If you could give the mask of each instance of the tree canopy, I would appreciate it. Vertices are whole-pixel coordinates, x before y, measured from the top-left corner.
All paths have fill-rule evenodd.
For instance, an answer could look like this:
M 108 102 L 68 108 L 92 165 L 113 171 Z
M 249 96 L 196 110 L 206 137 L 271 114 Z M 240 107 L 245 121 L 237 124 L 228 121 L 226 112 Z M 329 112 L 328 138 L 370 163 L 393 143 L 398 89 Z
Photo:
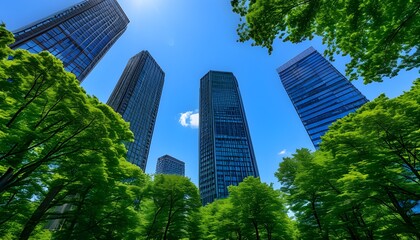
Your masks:
M 2 109 L 0 113 L 0 238 L 7 239 L 16 236 L 20 239 L 39 238 L 52 234 L 43 227 L 53 230 L 61 229 L 52 235 L 68 239 L 121 239 L 135 229 L 136 220 L 129 220 L 137 217 L 135 202 L 142 193 L 145 180 L 143 172 L 137 167 L 127 162 L 124 142 L 131 141 L 133 137 L 128 125 L 117 113 L 94 97 L 88 96 L 80 86 L 74 75 L 65 71 L 62 62 L 46 51 L 34 55 L 25 50 L 11 50 L 7 45 L 13 42 L 13 37 L 4 27 L 0 25 L 0 105 Z
M 201 205 L 197 187 L 187 178 L 182 176 L 158 174 L 154 176 L 153 180 L 147 188 L 147 199 L 142 207 L 143 224 L 141 236 L 145 239 L 175 239 L 190 238 L 189 231 L 193 225 L 198 225 L 197 219 L 194 218 Z
M 298 43 L 319 35 L 328 49 L 323 53 L 332 60 L 335 54 L 349 55 L 352 59 L 347 65 L 346 73 L 352 81 L 361 76 L 366 84 L 373 81 L 381 82 L 384 77 L 394 77 L 402 69 L 408 70 L 420 67 L 420 53 L 418 37 L 420 33 L 420 1 L 404 0 L 367 0 L 363 1 L 357 0 L 250 0 L 230 0 L 234 11 L 242 17 L 237 30 L 240 41 L 244 42 L 253 39 L 253 44 L 267 48 L 270 54 L 273 50 L 273 43 L 276 38 L 294 43 Z
M 205 239 L 292 239 L 296 237 L 294 233 L 294 226 L 287 215 L 284 201 L 279 191 L 274 190 L 272 186 L 261 182 L 259 178 L 247 177 L 237 186 L 229 186 L 228 190 L 230 194 L 228 198 L 219 200 L 205 206 L 202 210 L 202 227 L 204 236 L 209 236 Z
M 276 174 L 282 184 L 282 189 L 287 196 L 287 201 L 297 217 L 297 223 L 302 239 L 420 239 L 420 173 L 419 169 L 420 123 L 420 79 L 416 79 L 411 90 L 394 99 L 390 99 L 383 95 L 363 106 L 355 112 L 333 123 L 329 130 L 322 139 L 320 150 L 313 153 L 306 149 L 299 149 L 290 157 L 284 158 Z

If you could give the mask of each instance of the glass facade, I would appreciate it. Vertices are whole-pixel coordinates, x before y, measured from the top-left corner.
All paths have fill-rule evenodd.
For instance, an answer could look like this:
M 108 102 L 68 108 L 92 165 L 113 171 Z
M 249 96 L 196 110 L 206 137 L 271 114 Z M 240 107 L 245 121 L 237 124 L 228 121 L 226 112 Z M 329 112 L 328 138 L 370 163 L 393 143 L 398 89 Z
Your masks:
M 158 159 L 156 166 L 156 174 L 171 174 L 176 175 L 185 176 L 185 163 L 173 157 L 168 155 L 164 155 Z
M 129 59 L 128 63 L 122 74 L 107 103 L 110 106 L 117 112 L 121 114 L 124 120 L 130 123 L 130 128 L 134 135 L 134 142 L 127 143 L 128 152 L 127 157 L 129 161 L 137 165 L 145 171 L 156 118 L 159 106 L 165 75 L 163 71 L 149 53 L 148 51 L 143 51 Z
M 341 118 L 354 111 L 368 101 L 364 95 L 356 88 L 318 52 L 311 47 L 277 69 L 279 75 L 282 83 L 316 149 L 318 149 L 321 141 L 321 137 L 325 134 L 331 124 L 336 120 Z
M 81 83 L 84 79 L 109 49 L 124 32 L 129 22 L 127 17 L 119 5 L 116 0 L 87 0 L 82 2 L 34 23 L 17 30 L 14 33 L 16 42 L 10 46 L 15 49 L 19 48 L 28 50 L 33 53 L 37 53 L 46 50 L 50 52 L 62 61 L 66 70 L 74 73 Z
M 227 187 L 231 185 L 238 185 L 245 177 L 250 176 L 258 177 L 259 175 L 250 135 L 237 81 L 233 74 L 228 72 L 209 71 L 201 80 L 200 84 L 199 145 L 199 185 L 201 198 L 203 205 L 213 202 L 216 198 L 224 198 L 228 196 Z

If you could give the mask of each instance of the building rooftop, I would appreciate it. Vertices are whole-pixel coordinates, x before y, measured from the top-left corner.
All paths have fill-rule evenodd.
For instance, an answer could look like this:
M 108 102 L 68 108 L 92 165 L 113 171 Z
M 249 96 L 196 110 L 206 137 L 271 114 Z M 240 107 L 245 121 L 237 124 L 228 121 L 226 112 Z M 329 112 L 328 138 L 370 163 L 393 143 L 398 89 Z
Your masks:
M 278 68 L 276 69 L 278 73 L 279 72 L 283 71 L 297 62 L 303 59 L 312 53 L 317 51 L 312 47 L 309 47 L 309 48 L 305 50 L 301 53 L 295 57 L 288 61 L 284 64 Z

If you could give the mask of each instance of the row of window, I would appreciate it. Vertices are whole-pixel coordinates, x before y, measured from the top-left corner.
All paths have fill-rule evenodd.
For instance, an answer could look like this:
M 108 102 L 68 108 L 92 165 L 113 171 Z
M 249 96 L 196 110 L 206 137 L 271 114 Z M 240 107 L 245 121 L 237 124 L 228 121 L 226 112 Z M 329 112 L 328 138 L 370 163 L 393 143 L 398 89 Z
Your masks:
M 127 105 L 122 114 L 123 118 L 130 123 L 130 128 L 133 132 L 136 140 L 128 146 L 128 152 L 135 151 L 138 157 L 142 159 L 142 167 L 144 170 L 147 159 L 153 131 L 155 120 L 160 99 L 160 92 L 162 91 L 163 83 L 163 74 L 159 68 L 160 71 L 154 71 L 158 68 L 148 59 L 143 66 L 135 86 L 130 93 L 120 97 L 127 98 Z M 148 82 L 153 82 L 153 85 L 144 84 Z M 130 81 L 121 82 L 128 84 Z M 125 75 L 131 77 L 131 75 Z
M 18 36 L 23 34 L 27 32 L 33 31 L 40 27 L 45 25 L 56 20 L 61 18 L 67 15 L 84 6 L 87 2 L 88 1 L 85 1 L 83 2 L 73 6 L 72 7 L 61 12 L 38 23 L 36 25 L 32 25 L 31 27 L 15 33 L 15 36 Z

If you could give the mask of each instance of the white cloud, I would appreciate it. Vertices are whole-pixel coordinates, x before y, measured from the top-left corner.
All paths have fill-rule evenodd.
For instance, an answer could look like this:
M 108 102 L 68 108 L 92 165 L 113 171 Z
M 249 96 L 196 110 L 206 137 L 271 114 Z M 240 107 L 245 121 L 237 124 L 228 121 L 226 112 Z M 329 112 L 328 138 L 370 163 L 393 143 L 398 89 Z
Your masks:
M 278 155 L 282 155 L 286 154 L 286 149 L 281 150 L 278 154 Z
M 193 112 L 191 111 L 187 111 L 189 112 L 181 113 L 180 114 L 179 122 L 182 126 L 187 127 L 188 125 L 187 120 Z
M 184 127 L 198 128 L 199 122 L 199 113 L 195 111 L 196 112 L 190 111 L 186 111 L 188 112 L 180 113 L 179 123 Z
M 199 124 L 199 113 L 193 113 L 195 114 L 191 114 L 190 117 L 190 124 L 192 128 L 198 128 Z

